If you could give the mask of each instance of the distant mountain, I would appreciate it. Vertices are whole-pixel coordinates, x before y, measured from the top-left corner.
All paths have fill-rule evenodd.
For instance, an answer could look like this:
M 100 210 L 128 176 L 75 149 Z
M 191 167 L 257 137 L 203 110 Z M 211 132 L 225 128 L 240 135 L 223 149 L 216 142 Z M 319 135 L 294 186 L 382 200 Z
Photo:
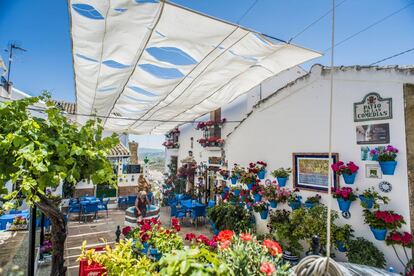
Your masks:
M 164 158 L 164 155 L 165 153 L 163 149 L 145 148 L 139 148 L 138 151 L 139 157 L 142 159 L 146 156 L 154 158 L 157 157 Z

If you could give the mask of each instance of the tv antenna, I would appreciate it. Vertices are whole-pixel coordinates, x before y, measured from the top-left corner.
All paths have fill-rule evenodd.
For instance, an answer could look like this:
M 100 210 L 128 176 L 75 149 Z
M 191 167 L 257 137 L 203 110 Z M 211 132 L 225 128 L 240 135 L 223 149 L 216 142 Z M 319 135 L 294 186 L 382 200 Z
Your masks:
M 13 43 L 15 42 L 11 43 L 10 43 L 9 47 L 5 51 L 9 53 L 8 65 L 7 72 L 7 83 L 6 81 L 7 87 L 7 91 L 10 84 L 10 78 L 12 65 L 13 59 L 13 50 L 17 51 L 21 51 L 26 52 L 27 50 L 17 45 L 17 43 Z

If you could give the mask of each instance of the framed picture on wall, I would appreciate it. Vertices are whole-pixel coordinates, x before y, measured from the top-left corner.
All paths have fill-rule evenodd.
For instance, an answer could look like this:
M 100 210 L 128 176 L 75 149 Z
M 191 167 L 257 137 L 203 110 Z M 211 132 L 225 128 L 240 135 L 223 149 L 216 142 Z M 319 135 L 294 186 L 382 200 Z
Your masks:
M 293 182 L 294 188 L 296 188 L 321 192 L 328 192 L 328 183 L 329 157 L 329 153 L 293 153 L 293 164 L 292 168 Z M 332 187 L 339 187 L 339 179 L 338 175 L 334 173 L 334 175 L 332 183 Z M 336 163 L 339 159 L 339 153 L 332 153 L 331 159 L 331 163 Z
M 371 144 L 386 144 L 390 143 L 390 134 L 389 125 L 388 123 L 385 123 L 381 124 L 373 124 L 356 126 L 356 135 L 357 143 L 358 145 Z
M 380 166 L 377 164 L 367 164 L 365 165 L 366 173 L 366 178 L 370 178 L 381 179 L 382 177 L 382 172 Z

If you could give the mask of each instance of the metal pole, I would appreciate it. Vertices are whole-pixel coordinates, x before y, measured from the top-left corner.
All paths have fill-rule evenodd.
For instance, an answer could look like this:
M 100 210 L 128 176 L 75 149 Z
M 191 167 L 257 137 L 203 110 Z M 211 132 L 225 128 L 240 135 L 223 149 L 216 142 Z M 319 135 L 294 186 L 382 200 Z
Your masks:
M 9 84 L 10 79 L 11 67 L 12 63 L 12 59 L 14 44 L 11 44 L 10 46 L 9 55 L 8 66 L 7 81 L 8 86 Z
M 35 256 L 36 228 L 36 207 L 34 204 L 30 209 L 29 240 L 29 247 L 28 258 L 27 275 L 30 276 L 34 276 L 35 274 Z
M 44 230 L 45 220 L 45 216 L 43 212 L 41 213 L 40 230 L 40 247 L 43 246 L 44 242 Z M 43 253 L 40 253 L 40 259 L 43 259 Z

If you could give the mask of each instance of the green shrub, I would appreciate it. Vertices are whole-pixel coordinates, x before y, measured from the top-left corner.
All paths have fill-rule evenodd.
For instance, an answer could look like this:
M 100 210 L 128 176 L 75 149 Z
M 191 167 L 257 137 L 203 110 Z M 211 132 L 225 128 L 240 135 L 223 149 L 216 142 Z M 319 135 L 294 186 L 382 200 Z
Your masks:
M 359 237 L 349 242 L 349 248 L 347 253 L 348 261 L 352 263 L 364 265 L 372 266 L 380 268 L 384 268 L 386 263 L 383 253 L 371 242 L 363 238 Z
M 230 230 L 234 231 L 238 233 L 247 231 L 248 230 L 252 231 L 253 226 L 252 221 L 252 216 L 250 212 L 243 207 L 226 203 L 217 205 L 209 209 L 208 214 L 209 219 L 214 223 L 219 231 L 224 230 Z

